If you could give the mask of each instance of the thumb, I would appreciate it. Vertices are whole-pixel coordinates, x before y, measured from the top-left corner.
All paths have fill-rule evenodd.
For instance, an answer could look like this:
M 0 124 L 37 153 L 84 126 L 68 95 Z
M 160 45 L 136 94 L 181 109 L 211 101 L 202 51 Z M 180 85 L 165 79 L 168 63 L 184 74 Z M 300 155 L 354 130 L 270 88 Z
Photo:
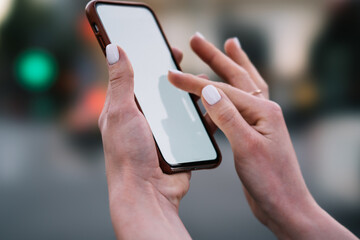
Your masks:
M 130 62 L 125 52 L 121 48 L 114 44 L 109 44 L 106 48 L 106 57 L 108 62 L 109 78 L 109 92 L 112 105 L 117 105 L 128 104 L 132 102 L 134 103 L 134 75 L 132 67 Z
M 213 121 L 224 133 L 229 140 L 232 145 L 242 142 L 248 138 L 252 130 L 248 123 L 244 119 L 235 106 L 223 92 L 212 85 L 206 85 L 202 90 L 202 101 L 206 110 L 210 117 Z

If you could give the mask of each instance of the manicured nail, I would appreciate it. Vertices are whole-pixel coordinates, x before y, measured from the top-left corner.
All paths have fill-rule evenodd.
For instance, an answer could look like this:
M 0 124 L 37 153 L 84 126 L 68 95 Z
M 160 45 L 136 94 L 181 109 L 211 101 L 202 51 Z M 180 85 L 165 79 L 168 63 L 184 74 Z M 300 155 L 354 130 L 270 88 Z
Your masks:
M 209 105 L 213 105 L 220 101 L 221 100 L 221 96 L 216 88 L 212 85 L 208 85 L 202 89 L 202 95 L 206 101 Z
M 203 39 L 205 39 L 205 38 L 200 32 L 196 32 L 195 35 Z
M 110 44 L 106 46 L 106 54 L 107 60 L 110 65 L 115 64 L 117 61 L 118 63 L 119 58 L 119 54 L 118 50 L 117 45 L 113 44 Z
M 168 71 L 174 74 L 182 74 L 184 73 L 176 69 L 171 69 Z
M 239 40 L 238 37 L 235 37 L 233 38 L 238 47 L 241 48 L 241 45 Z

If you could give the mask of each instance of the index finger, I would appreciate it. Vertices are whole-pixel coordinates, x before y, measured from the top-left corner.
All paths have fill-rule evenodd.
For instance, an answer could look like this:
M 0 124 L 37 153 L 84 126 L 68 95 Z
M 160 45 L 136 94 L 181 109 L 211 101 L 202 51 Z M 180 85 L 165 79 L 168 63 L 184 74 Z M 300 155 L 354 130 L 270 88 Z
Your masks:
M 224 83 L 216 82 L 205 79 L 195 76 L 191 74 L 184 73 L 174 70 L 170 70 L 168 74 L 168 78 L 171 83 L 178 88 L 183 90 L 194 94 L 200 97 L 203 88 L 208 85 L 212 85 L 222 90 L 226 94 L 236 107 L 246 120 L 251 124 L 255 123 L 260 119 L 264 117 L 264 110 L 265 106 L 264 101 L 268 101 L 254 96 L 234 87 Z

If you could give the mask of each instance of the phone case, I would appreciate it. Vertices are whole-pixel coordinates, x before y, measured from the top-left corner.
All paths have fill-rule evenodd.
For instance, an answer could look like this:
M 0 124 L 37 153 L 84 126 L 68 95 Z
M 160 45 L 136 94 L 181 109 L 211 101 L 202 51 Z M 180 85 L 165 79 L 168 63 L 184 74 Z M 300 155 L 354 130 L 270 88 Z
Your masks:
M 168 41 L 159 22 L 157 17 L 152 9 L 147 5 L 143 3 L 127 2 L 122 1 L 104 0 L 91 0 L 87 5 L 85 9 L 88 20 L 94 33 L 105 56 L 106 56 L 106 46 L 111 43 L 97 14 L 96 9 L 96 4 L 100 3 L 109 4 L 120 5 L 135 6 L 139 6 L 147 8 L 153 15 L 156 21 L 168 47 L 174 61 L 178 69 L 178 70 L 182 70 L 178 64 L 175 60 Z M 195 96 L 192 94 L 190 94 L 193 103 L 199 115 L 201 120 L 204 125 L 214 147 L 218 157 L 214 160 L 196 162 L 184 163 L 175 166 L 169 165 L 163 157 L 155 139 L 156 147 L 159 159 L 159 164 L 163 172 L 169 174 L 193 170 L 207 169 L 216 168 L 221 162 L 221 154 L 218 146 L 212 134 L 209 133 L 209 127 L 204 118 L 195 100 Z M 138 107 L 142 113 L 142 110 L 134 94 L 135 101 Z M 95 29 L 95 23 L 98 28 L 99 29 Z

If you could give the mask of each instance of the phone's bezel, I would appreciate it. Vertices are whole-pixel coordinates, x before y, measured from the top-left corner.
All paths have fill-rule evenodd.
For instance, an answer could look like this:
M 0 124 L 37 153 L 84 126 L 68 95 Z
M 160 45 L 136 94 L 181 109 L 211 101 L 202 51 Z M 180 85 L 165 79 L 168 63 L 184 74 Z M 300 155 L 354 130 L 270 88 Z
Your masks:
M 102 0 L 92 0 L 87 4 L 86 9 L 86 13 L 88 20 L 95 35 L 105 56 L 106 54 L 106 46 L 111 43 L 96 10 L 96 5 L 100 4 L 119 5 L 145 8 L 150 11 L 154 18 L 157 24 L 169 50 L 172 58 L 178 70 L 182 70 L 178 64 L 175 59 L 168 41 L 165 35 L 156 15 L 152 9 L 147 5 L 143 3 L 127 2 L 122 1 Z M 178 172 L 188 171 L 191 170 L 208 169 L 217 167 L 221 162 L 221 154 L 218 146 L 212 134 L 210 134 L 209 127 L 205 120 L 195 99 L 195 95 L 189 93 L 192 101 L 200 118 L 213 145 L 217 155 L 218 156 L 214 159 L 203 161 L 190 162 L 177 164 L 169 164 L 164 158 L 161 152 L 155 139 L 156 148 L 158 153 L 160 166 L 163 172 L 170 174 Z M 135 101 L 140 111 L 142 112 L 142 110 L 134 94 Z M 95 23 L 98 29 L 94 29 Z

